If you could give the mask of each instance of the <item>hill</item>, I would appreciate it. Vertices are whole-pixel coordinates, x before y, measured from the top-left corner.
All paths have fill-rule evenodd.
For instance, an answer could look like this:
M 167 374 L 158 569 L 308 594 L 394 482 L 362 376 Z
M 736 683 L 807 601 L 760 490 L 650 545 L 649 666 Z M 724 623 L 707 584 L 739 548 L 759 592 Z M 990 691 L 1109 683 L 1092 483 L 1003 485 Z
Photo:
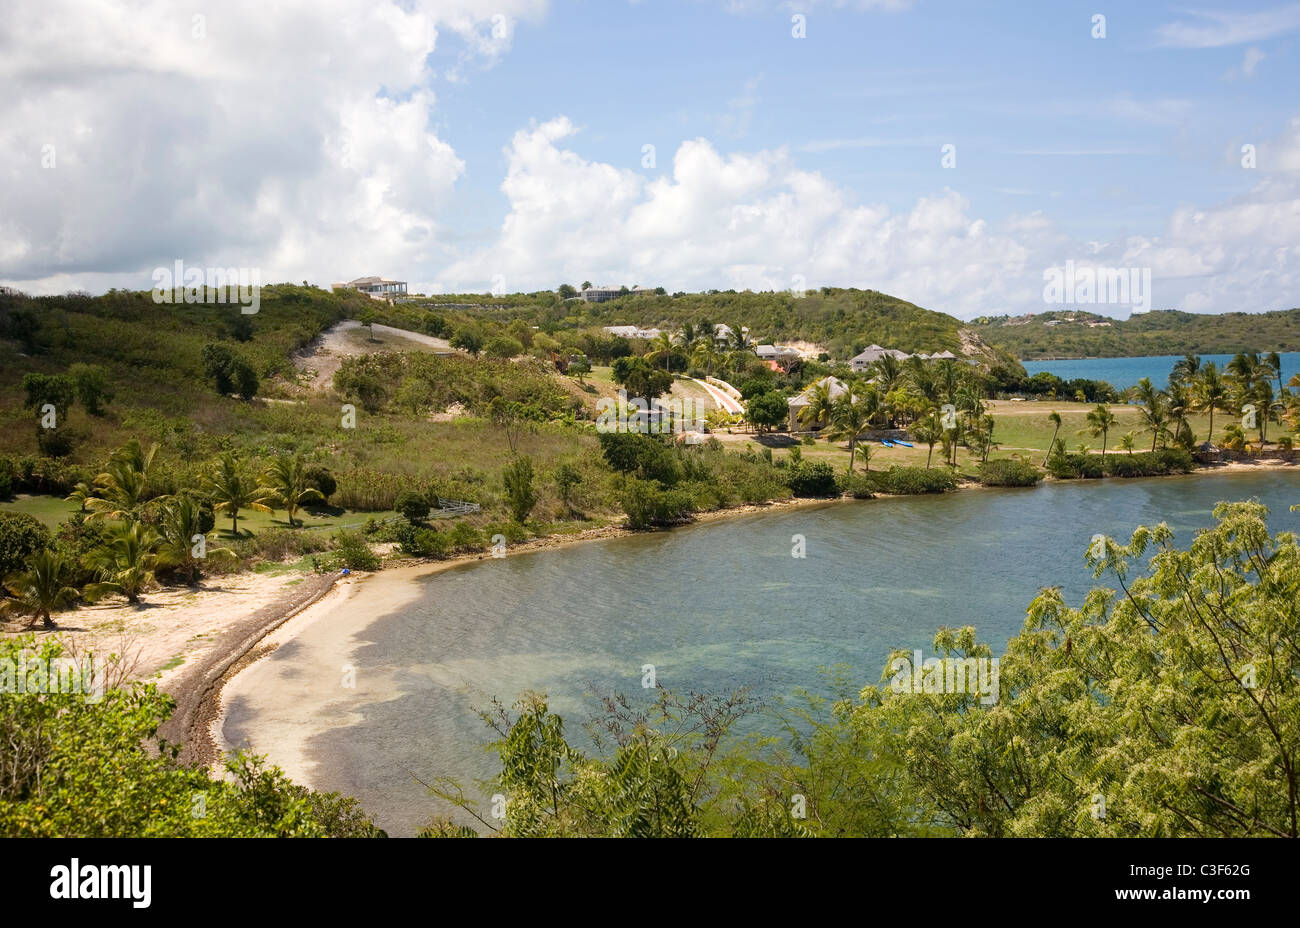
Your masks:
M 1020 317 L 983 317 L 970 324 L 984 341 L 1022 360 L 1194 354 L 1231 354 L 1252 350 L 1300 351 L 1300 308 L 1264 313 L 1195 314 L 1178 311 L 1155 311 L 1120 320 L 1082 311 L 1056 311 Z
M 607 303 L 589 303 L 579 300 L 562 301 L 552 293 L 531 294 L 531 304 L 485 295 L 437 296 L 406 304 L 440 311 L 445 307 L 502 323 L 520 319 L 548 330 L 556 326 L 568 328 L 628 324 L 674 330 L 688 324 L 724 323 L 734 328 L 747 326 L 751 343 L 808 342 L 819 346 L 835 360 L 847 360 L 872 343 L 912 353 L 950 351 L 992 365 L 1005 361 L 1015 366 L 1015 357 L 986 343 L 980 332 L 953 317 L 874 290 L 821 288 L 798 298 L 789 292 L 719 291 L 667 294 L 632 293 Z

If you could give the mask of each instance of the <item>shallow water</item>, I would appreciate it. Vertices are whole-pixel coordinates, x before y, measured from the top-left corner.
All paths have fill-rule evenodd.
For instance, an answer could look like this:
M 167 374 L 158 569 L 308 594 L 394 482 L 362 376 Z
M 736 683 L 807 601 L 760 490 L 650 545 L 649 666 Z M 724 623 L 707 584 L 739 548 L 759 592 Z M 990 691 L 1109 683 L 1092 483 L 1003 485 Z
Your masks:
M 363 593 L 249 669 L 227 689 L 226 736 L 292 768 L 290 742 L 313 763 L 311 785 L 355 795 L 391 834 L 411 834 L 441 809 L 414 778 L 456 777 L 475 795 L 474 780 L 492 774 L 492 760 L 482 749 L 489 733 L 475 714 L 495 696 L 508 703 L 525 690 L 545 691 L 573 734 L 594 711 L 593 693 L 617 691 L 640 697 L 643 665 L 654 664 L 660 685 L 685 691 L 724 693 L 746 686 L 759 698 L 788 695 L 797 687 L 818 688 L 820 667 L 847 663 L 860 683 L 877 682 L 891 648 L 929 651 L 937 626 L 972 624 L 997 653 L 1022 626 L 1026 607 L 1042 586 L 1059 585 L 1072 603 L 1095 583 L 1082 558 L 1094 532 L 1126 537 L 1138 524 L 1168 521 L 1185 544 L 1219 500 L 1256 497 L 1271 507 L 1271 529 L 1300 531 L 1300 516 L 1287 510 L 1300 500 L 1300 471 L 1050 484 L 1031 490 L 986 490 L 810 507 L 740 516 L 688 528 L 483 561 L 421 578 L 408 603 L 376 617 L 357 614 L 368 602 Z M 340 658 L 355 668 L 359 686 L 339 689 Z M 806 559 L 791 557 L 793 535 L 806 538 Z M 357 632 L 339 639 L 344 625 Z

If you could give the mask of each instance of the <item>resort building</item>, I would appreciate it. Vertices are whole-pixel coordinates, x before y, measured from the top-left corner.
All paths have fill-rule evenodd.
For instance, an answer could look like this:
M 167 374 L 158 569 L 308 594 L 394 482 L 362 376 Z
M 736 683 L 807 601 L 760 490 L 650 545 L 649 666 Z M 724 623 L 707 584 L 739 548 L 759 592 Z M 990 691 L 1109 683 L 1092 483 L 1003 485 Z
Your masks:
M 830 398 L 834 400 L 848 392 L 848 388 L 842 381 L 832 376 L 827 376 L 805 388 L 801 393 L 787 400 L 788 410 L 788 428 L 790 432 L 804 431 L 804 425 L 799 421 L 799 417 L 803 410 L 811 404 L 811 397 L 816 390 L 823 385 L 827 385 Z
M 886 348 L 873 344 L 850 360 L 851 369 L 855 372 L 861 372 L 867 370 L 871 365 L 885 356 L 889 356 L 901 361 L 914 357 L 924 360 L 940 360 L 949 359 L 956 360 L 957 356 L 947 350 L 933 354 L 920 353 L 913 355 L 899 350 Z
M 579 296 L 585 301 L 590 302 L 604 302 L 613 300 L 623 295 L 622 288 L 603 286 L 592 286 L 583 289 L 579 292 Z
M 336 283 L 332 285 L 332 290 L 353 289 L 365 293 L 373 298 L 383 300 L 404 297 L 407 293 L 407 282 L 386 279 L 379 277 L 363 277 L 344 283 Z
M 633 325 L 616 325 L 603 327 L 604 331 L 611 335 L 631 339 L 641 339 L 650 340 L 656 338 L 661 334 L 661 330 L 657 328 L 644 329 Z

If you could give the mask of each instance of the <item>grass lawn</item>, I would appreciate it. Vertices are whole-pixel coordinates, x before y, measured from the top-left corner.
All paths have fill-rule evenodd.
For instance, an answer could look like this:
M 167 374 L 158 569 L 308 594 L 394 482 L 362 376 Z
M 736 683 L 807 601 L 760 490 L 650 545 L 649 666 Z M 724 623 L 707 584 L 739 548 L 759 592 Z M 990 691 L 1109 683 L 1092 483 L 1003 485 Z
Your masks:
M 379 521 L 397 516 L 397 512 L 390 510 L 373 512 L 332 508 L 316 512 L 300 509 L 295 515 L 295 520 L 300 523 L 294 530 L 309 530 L 332 531 L 342 528 L 360 528 L 372 517 Z M 0 510 L 21 512 L 34 516 L 52 531 L 77 512 L 77 504 L 55 496 L 19 495 L 15 500 L 0 503 Z M 289 528 L 286 513 L 281 509 L 271 513 L 248 510 L 240 511 L 239 526 L 241 534 L 246 531 L 260 532 L 270 528 Z M 215 529 L 220 536 L 229 537 L 230 518 L 218 511 Z
M 1085 418 L 1096 404 L 1061 401 L 1016 402 L 1001 400 L 985 402 L 989 413 L 994 417 L 994 446 L 989 459 L 1020 457 L 1040 465 L 1050 448 L 1055 427 L 1048 417 L 1054 411 L 1061 415 L 1062 425 L 1058 437 L 1066 442 L 1067 451 L 1074 453 L 1082 443 L 1095 453 L 1102 449 L 1101 437 L 1091 435 Z M 1107 437 L 1107 452 L 1120 453 L 1119 444 L 1124 433 L 1134 432 L 1134 452 L 1151 450 L 1152 434 L 1144 430 L 1139 407 L 1111 403 L 1110 408 L 1118 421 Z M 927 448 L 919 443 L 913 448 L 883 446 L 878 441 L 867 444 L 870 470 L 884 470 L 892 466 L 926 466 Z M 804 460 L 825 461 L 841 471 L 848 465 L 848 441 L 830 442 L 818 437 L 815 444 L 801 446 Z M 729 436 L 724 429 L 713 433 L 729 447 L 740 450 L 748 444 L 757 450 L 762 444 L 757 435 L 737 431 Z M 961 474 L 975 475 L 980 461 L 964 447 L 958 450 L 958 469 Z M 1209 425 L 1208 415 L 1196 414 L 1187 419 L 1198 441 L 1205 440 Z M 1215 432 L 1221 439 L 1224 426 L 1236 420 L 1219 412 L 1215 418 Z M 942 444 L 936 444 L 931 466 L 942 465 Z M 859 471 L 864 467 L 863 443 L 859 443 L 855 465 Z M 773 447 L 774 460 L 790 454 L 787 448 Z
M 69 502 L 58 496 L 36 496 L 20 494 L 13 500 L 0 502 L 0 510 L 19 512 L 34 516 L 48 528 L 52 530 L 71 517 L 78 510 L 78 503 Z

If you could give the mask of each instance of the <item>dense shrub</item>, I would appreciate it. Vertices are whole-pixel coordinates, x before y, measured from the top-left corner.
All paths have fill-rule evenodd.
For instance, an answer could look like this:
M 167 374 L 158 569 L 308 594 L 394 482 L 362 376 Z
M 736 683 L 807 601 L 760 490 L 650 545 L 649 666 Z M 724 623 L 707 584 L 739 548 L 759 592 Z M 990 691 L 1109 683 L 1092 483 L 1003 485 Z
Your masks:
M 429 498 L 426 494 L 412 490 L 403 490 L 397 497 L 394 504 L 394 508 L 411 523 L 422 522 L 427 516 L 431 507 Z
M 1048 472 L 1057 479 L 1094 479 L 1104 477 L 1104 466 L 1101 456 L 1088 454 L 1060 454 L 1051 456 L 1048 462 Z
M 944 492 L 955 488 L 957 484 L 955 476 L 946 469 L 940 468 L 929 469 L 921 467 L 891 467 L 888 471 L 874 473 L 870 475 L 876 487 L 880 492 L 898 495 L 912 495 Z
M 627 516 L 627 527 L 634 529 L 641 529 L 657 525 L 665 525 L 681 521 L 691 510 L 689 495 L 681 491 L 662 487 L 657 481 L 628 478 L 619 502 Z
M 787 483 L 795 497 L 826 497 L 839 495 L 840 491 L 831 465 L 825 462 L 801 461 L 788 468 Z
M 1127 478 L 1164 475 L 1189 472 L 1194 466 L 1191 454 L 1182 448 L 1167 448 L 1154 452 L 1145 452 L 1134 454 L 1115 453 L 1106 455 L 1104 461 L 1101 455 L 1070 454 L 1052 456 L 1047 467 L 1054 477 L 1060 479 L 1099 478 L 1105 475 Z
M 1038 468 L 1028 461 L 1009 459 L 999 459 L 986 462 L 979 467 L 978 478 L 983 486 L 1007 487 L 1022 487 L 1035 485 L 1043 479 L 1043 474 Z
M 337 490 L 337 482 L 329 470 L 325 466 L 318 465 L 307 468 L 305 475 L 308 485 L 318 490 L 324 498 L 326 503 Z
M 334 554 L 341 565 L 348 568 L 358 570 L 374 570 L 380 568 L 380 559 L 371 549 L 365 538 L 358 533 L 342 530 L 334 534 L 335 546 Z
M 0 582 L 10 574 L 22 570 L 27 558 L 38 551 L 45 550 L 51 543 L 50 533 L 38 520 L 28 514 L 0 511 Z
M 402 523 L 396 527 L 395 532 L 401 552 L 410 556 L 444 558 L 451 552 L 452 545 L 448 535 L 429 528 L 415 526 L 408 523 Z
M 876 484 L 870 475 L 854 474 L 843 476 L 839 481 L 841 491 L 855 499 L 869 499 L 875 495 Z

